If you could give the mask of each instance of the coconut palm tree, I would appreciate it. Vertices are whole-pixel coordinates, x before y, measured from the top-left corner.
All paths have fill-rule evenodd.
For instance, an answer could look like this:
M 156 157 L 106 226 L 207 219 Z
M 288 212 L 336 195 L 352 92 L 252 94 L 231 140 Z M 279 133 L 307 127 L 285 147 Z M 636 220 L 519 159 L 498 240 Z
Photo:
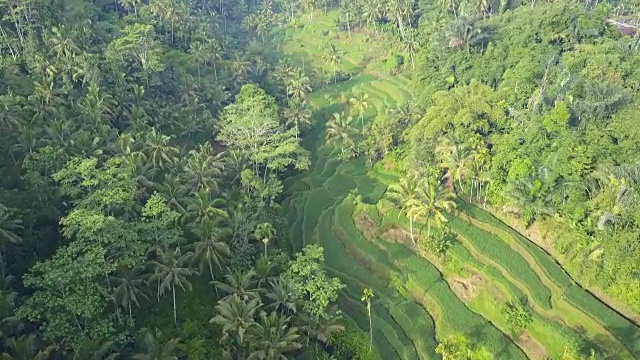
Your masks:
M 228 229 L 219 227 L 215 222 L 208 221 L 198 225 L 192 226 L 192 231 L 200 240 L 191 245 L 192 252 L 188 254 L 193 264 L 198 266 L 201 273 L 208 269 L 212 281 L 215 281 L 214 272 L 214 267 L 220 270 L 230 255 L 230 250 L 228 244 L 221 240 L 228 234 Z
M 264 257 L 267 258 L 267 247 L 269 243 L 274 237 L 276 233 L 275 229 L 274 229 L 272 224 L 266 222 L 258 225 L 254 232 L 254 236 L 260 241 L 264 244 Z
M 366 288 L 363 290 L 363 294 L 361 298 L 361 301 L 365 303 L 367 307 L 368 316 L 369 320 L 370 344 L 369 350 L 371 353 L 372 347 L 373 336 L 372 329 L 371 306 L 371 300 L 374 295 L 372 289 L 370 288 Z
M 323 57 L 322 55 L 323 60 L 332 66 L 334 77 L 334 84 L 337 83 L 337 67 L 343 60 L 343 53 L 339 50 L 335 44 L 331 43 L 325 47 Z
M 434 219 L 438 225 L 444 224 L 447 220 L 443 213 L 450 212 L 457 206 L 451 199 L 454 197 L 452 193 L 447 190 L 437 178 L 431 177 L 420 182 L 420 183 L 416 191 L 417 198 L 420 203 L 420 209 L 421 216 L 426 217 L 428 229 L 427 237 L 430 238 L 431 222 Z
M 418 33 L 416 29 L 408 29 L 405 37 L 402 42 L 404 52 L 406 52 L 410 59 L 412 67 L 412 69 L 415 69 L 415 55 L 418 51 L 420 47 L 420 43 L 418 37 Z
M 141 0 L 118 0 L 119 4 L 125 9 L 130 12 L 133 8 L 134 13 L 137 18 L 138 13 L 138 9 L 141 4 Z
M 151 266 L 155 271 L 150 280 L 158 282 L 158 297 L 164 294 L 165 290 L 170 289 L 172 293 L 174 320 L 174 324 L 177 324 L 176 293 L 176 286 L 179 286 L 184 292 L 187 289 L 191 290 L 192 286 L 188 279 L 189 276 L 197 275 L 199 273 L 194 269 L 189 267 L 185 267 L 188 257 L 180 254 L 180 250 L 178 247 L 173 251 L 160 251 L 158 255 L 158 260 L 151 261 Z
M 308 93 L 312 91 L 311 84 L 309 78 L 300 70 L 295 73 L 293 77 L 288 80 L 287 85 L 287 93 L 293 100 L 302 101 L 306 100 Z
M 146 135 L 145 144 L 143 150 L 144 154 L 150 159 L 155 168 L 163 169 L 174 161 L 177 157 L 179 153 L 178 149 L 169 144 L 172 138 L 169 136 L 164 135 L 160 133 L 153 127 Z
M 325 139 L 327 143 L 332 143 L 337 141 L 341 141 L 341 152 L 344 153 L 344 146 L 346 145 L 350 146 L 354 144 L 354 142 L 351 136 L 353 132 L 353 129 L 351 125 L 352 120 L 353 120 L 351 116 L 346 116 L 343 111 L 342 113 L 332 113 L 332 119 L 327 122 L 326 127 L 326 134 Z
M 50 359 L 52 354 L 56 347 L 51 345 L 46 347 L 43 349 L 39 349 L 38 343 L 38 339 L 35 334 L 34 334 L 20 336 L 19 338 L 9 338 L 6 345 L 6 351 L 0 354 L 0 358 L 4 360 L 45 360 Z
M 458 10 L 461 4 L 461 0 L 438 0 L 438 5 L 443 11 L 453 13 L 454 17 L 456 17 L 457 19 L 458 14 Z
M 447 176 L 451 177 L 454 182 L 456 179 L 461 190 L 464 191 L 462 180 L 462 178 L 466 171 L 470 158 L 470 149 L 469 145 L 461 141 L 454 134 L 449 134 L 438 139 L 438 144 L 435 149 L 435 153 L 443 167 L 447 169 Z
M 21 122 L 21 119 L 19 115 L 21 111 L 20 107 L 18 106 L 18 102 L 17 98 L 11 95 L 0 95 L 0 127 L 9 130 L 14 130 L 18 128 Z
M 284 115 L 285 121 L 288 126 L 293 126 L 296 130 L 296 138 L 299 139 L 300 132 L 300 128 L 307 125 L 311 125 L 312 112 L 308 105 L 306 101 L 293 100 L 288 102 L 288 107 L 284 109 Z
M 364 92 L 359 92 L 354 94 L 354 96 L 349 99 L 349 102 L 354 109 L 358 112 L 361 123 L 361 127 L 364 134 L 364 129 L 365 129 L 363 120 L 364 114 L 367 109 L 370 105 L 368 101 L 369 95 Z
M 189 150 L 185 166 L 182 172 L 182 175 L 192 192 L 197 192 L 201 190 L 212 191 L 219 191 L 218 182 L 224 170 L 224 153 L 215 154 L 210 143 L 201 144 L 195 149 Z
M 198 79 L 198 85 L 201 85 L 201 64 L 205 64 L 208 58 L 207 55 L 207 50 L 202 42 L 198 41 L 195 41 L 190 44 L 188 51 L 192 60 L 192 62 L 196 63 L 197 67 Z
M 158 192 L 166 199 L 168 204 L 184 216 L 188 213 L 184 205 L 188 201 L 187 194 L 189 190 L 178 178 L 177 176 L 173 176 L 169 175 L 165 179 L 164 183 L 157 185 Z
M 21 237 L 16 233 L 22 229 L 22 220 L 18 219 L 11 213 L 9 208 L 0 203 L 0 246 L 3 252 L 7 243 L 11 243 L 15 244 L 21 242 Z
M 261 257 L 255 260 L 254 268 L 256 275 L 257 287 L 259 288 L 260 292 L 264 292 L 264 288 L 268 281 L 273 280 L 274 271 L 276 268 L 276 264 L 269 259 L 265 257 Z
M 72 360 L 116 360 L 121 355 L 115 351 L 115 343 L 112 341 L 103 341 L 92 339 L 86 339 L 81 344 L 79 348 L 73 354 Z
M 259 298 L 243 299 L 235 293 L 219 302 L 215 307 L 215 313 L 217 314 L 210 319 L 210 323 L 217 324 L 222 327 L 223 340 L 229 340 L 235 344 L 238 360 L 245 357 L 241 355 L 246 345 L 245 342 L 247 334 L 256 324 L 254 318 L 260 307 Z
M 220 198 L 215 198 L 210 192 L 205 189 L 201 189 L 190 198 L 186 210 L 189 219 L 193 220 L 193 223 L 200 224 L 207 222 L 215 222 L 218 220 L 226 218 L 227 214 L 225 210 L 221 207 L 226 203 L 224 199 Z
M 118 272 L 118 276 L 109 276 L 109 281 L 113 289 L 112 297 L 115 305 L 121 307 L 128 312 L 130 319 L 132 318 L 132 311 L 133 305 L 140 307 L 139 298 L 148 298 L 148 287 L 141 273 L 141 269 L 137 268 L 131 269 L 121 268 Z
M 289 352 L 302 347 L 302 345 L 298 342 L 299 336 L 297 327 L 288 326 L 290 318 L 273 312 L 268 315 L 264 312 L 261 312 L 259 321 L 256 326 L 252 327 L 250 332 L 252 340 L 250 353 L 247 360 L 287 360 L 285 354 Z
M 22 241 L 21 237 L 16 233 L 22 229 L 22 221 L 14 216 L 7 207 L 0 203 L 0 266 L 2 273 L 2 277 L 4 277 L 4 255 L 6 252 L 6 247 L 8 243 L 16 244 Z
M 266 308 L 286 314 L 291 313 L 297 313 L 297 305 L 298 301 L 295 296 L 290 282 L 284 278 L 281 277 L 270 281 L 266 297 L 269 301 Z
M 219 42 L 214 39 L 208 39 L 204 45 L 206 57 L 205 64 L 210 63 L 213 67 L 215 80 L 218 80 L 217 67 L 216 63 L 222 58 L 222 49 Z
M 153 332 L 148 329 L 144 329 L 142 343 L 145 351 L 133 355 L 133 359 L 138 360 L 177 360 L 178 358 L 176 354 L 178 349 L 177 347 L 181 340 L 180 338 L 173 338 L 164 344 L 161 339 L 163 338 L 161 331 L 157 329 Z
M 416 242 L 414 237 L 413 224 L 415 218 L 421 211 L 421 205 L 417 195 L 417 189 L 419 185 L 417 175 L 409 176 L 402 179 L 399 183 L 390 185 L 387 190 L 386 196 L 391 202 L 400 207 L 400 210 L 406 214 L 410 221 L 410 233 L 412 241 L 415 245 Z
M 471 49 L 474 46 L 485 43 L 489 38 L 489 34 L 486 30 L 479 26 L 477 24 L 473 19 L 465 17 L 461 17 L 451 24 L 445 35 L 449 40 L 448 46 L 452 48 L 464 48 L 469 53 Z
M 321 342 L 326 344 L 331 334 L 344 330 L 344 326 L 341 325 L 341 318 L 342 320 L 341 312 L 333 308 L 329 308 L 324 316 L 318 318 L 310 315 L 305 312 L 301 312 L 297 318 L 301 325 L 301 329 L 311 338 L 314 338 Z
M 215 281 L 213 282 L 217 289 L 223 293 L 226 294 L 225 299 L 233 296 L 237 296 L 244 300 L 259 298 L 259 289 L 257 288 L 256 275 L 255 271 L 253 269 L 249 270 L 239 270 L 237 269 L 232 271 L 224 276 L 224 282 Z

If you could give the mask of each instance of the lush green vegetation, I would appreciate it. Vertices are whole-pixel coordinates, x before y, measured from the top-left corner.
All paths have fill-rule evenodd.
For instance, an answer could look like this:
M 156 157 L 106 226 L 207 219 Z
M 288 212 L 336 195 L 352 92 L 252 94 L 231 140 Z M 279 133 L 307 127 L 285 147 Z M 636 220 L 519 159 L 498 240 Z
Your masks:
M 412 1 L 403 0 L 343 1 L 257 1 L 155 0 L 147 1 L 0 1 L 0 351 L 2 358 L 73 359 L 290 359 L 632 359 L 640 357 L 640 269 L 637 133 L 638 43 L 637 4 L 628 2 Z

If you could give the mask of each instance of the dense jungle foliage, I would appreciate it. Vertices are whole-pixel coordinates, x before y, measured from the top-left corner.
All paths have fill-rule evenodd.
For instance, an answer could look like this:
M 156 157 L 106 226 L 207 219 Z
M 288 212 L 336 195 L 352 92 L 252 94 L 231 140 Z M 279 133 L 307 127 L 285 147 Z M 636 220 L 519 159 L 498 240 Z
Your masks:
M 320 120 L 327 120 L 323 140 L 337 145 L 343 160 L 363 158 L 371 172 L 401 174 L 401 180 L 389 186 L 383 200 L 407 213 L 413 243 L 434 253 L 446 254 L 448 243 L 447 217 L 463 200 L 481 206 L 506 219 L 516 219 L 540 233 L 539 240 L 576 279 L 629 319 L 637 321 L 640 310 L 640 200 L 638 98 L 640 60 L 637 15 L 640 3 L 621 2 L 446 0 L 442 1 L 188 0 L 0 0 L 0 351 L 6 359 L 265 359 L 308 358 L 373 359 L 372 303 L 378 295 L 366 287 L 360 303 L 368 310 L 369 329 L 358 328 L 337 303 L 347 286 L 324 267 L 325 258 L 334 255 L 313 244 L 290 252 L 290 228 L 280 207 L 286 179 L 310 168 L 315 158 L 302 141 Z M 317 41 L 325 67 L 313 68 L 283 55 L 279 42 L 288 27 L 301 28 L 314 22 L 314 13 L 339 12 L 333 27 L 346 37 L 363 33 L 368 42 L 391 42 L 389 55 L 374 76 L 405 74 L 414 80 L 414 99 L 365 122 L 368 94 L 342 94 L 350 113 L 317 114 L 309 93 L 346 82 L 365 70 L 341 67 L 348 58 L 329 38 Z M 441 337 L 432 351 L 445 359 L 489 359 L 497 356 L 463 335 Z M 533 319 L 519 304 L 503 309 L 513 327 L 526 328 Z M 425 221 L 426 235 L 414 236 L 413 223 Z M 564 359 L 580 359 L 592 349 L 566 353 Z

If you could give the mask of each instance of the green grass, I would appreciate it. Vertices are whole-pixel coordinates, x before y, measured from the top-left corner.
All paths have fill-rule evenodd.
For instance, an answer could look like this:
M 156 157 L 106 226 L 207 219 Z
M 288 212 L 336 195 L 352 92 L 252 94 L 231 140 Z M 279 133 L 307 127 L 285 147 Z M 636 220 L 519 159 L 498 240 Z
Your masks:
M 481 230 L 463 221 L 459 217 L 454 217 L 447 223 L 453 230 L 459 233 L 467 239 L 472 246 L 484 255 L 496 261 L 503 268 L 518 280 L 519 283 L 527 288 L 533 296 L 536 303 L 546 309 L 551 309 L 551 291 L 544 285 L 539 277 L 531 268 L 524 258 L 514 251 L 505 243 L 491 234 Z
M 542 249 L 510 227 L 505 224 L 501 221 L 487 212 L 474 206 L 466 204 L 458 203 L 458 209 L 479 220 L 492 225 L 506 232 L 516 241 L 527 249 L 540 265 L 550 279 L 560 286 L 570 286 L 575 283 L 566 272 Z

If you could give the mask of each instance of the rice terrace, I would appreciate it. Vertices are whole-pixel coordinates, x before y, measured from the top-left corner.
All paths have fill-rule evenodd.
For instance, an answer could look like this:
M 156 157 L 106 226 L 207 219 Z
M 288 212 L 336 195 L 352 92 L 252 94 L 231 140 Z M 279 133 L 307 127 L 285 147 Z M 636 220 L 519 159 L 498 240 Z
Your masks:
M 351 322 L 368 333 L 369 329 L 366 307 L 359 297 L 363 289 L 370 288 L 373 292 L 371 315 L 374 347 L 381 359 L 439 359 L 435 351 L 439 341 L 448 335 L 459 333 L 474 339 L 498 359 L 525 359 L 562 358 L 569 343 L 581 349 L 595 349 L 606 354 L 607 359 L 640 359 L 640 328 L 630 320 L 607 306 L 580 286 L 541 248 L 481 208 L 457 198 L 455 210 L 447 216 L 447 223 L 455 241 L 445 256 L 436 256 L 416 248 L 412 243 L 409 219 L 385 198 L 387 187 L 399 179 L 393 164 L 368 167 L 364 159 L 348 160 L 338 142 L 326 143 L 325 123 L 335 113 L 344 112 L 357 120 L 360 115 L 347 100 L 351 94 L 367 94 L 368 106 L 362 117 L 365 124 L 377 115 L 410 104 L 415 92 L 411 80 L 400 72 L 394 76 L 386 75 L 384 60 L 394 50 L 382 42 L 356 32 L 350 35 L 334 30 L 335 11 L 325 15 L 317 11 L 311 23 L 306 16 L 284 29 L 279 50 L 309 71 L 322 67 L 330 75 L 334 70 L 324 62 L 320 50 L 330 38 L 344 55 L 336 67 L 355 76 L 310 94 L 316 126 L 302 141 L 311 154 L 312 162 L 309 170 L 285 182 L 285 200 L 283 205 L 290 227 L 289 248 L 298 252 L 305 244 L 318 244 L 325 248 L 326 263 L 331 275 L 339 277 L 346 285 L 339 298 L 340 307 Z M 514 330 L 501 305 L 523 303 L 531 312 L 525 331 Z M 424 236 L 428 230 L 418 217 L 413 225 L 416 237 Z M 360 131 L 360 121 L 354 121 Z

